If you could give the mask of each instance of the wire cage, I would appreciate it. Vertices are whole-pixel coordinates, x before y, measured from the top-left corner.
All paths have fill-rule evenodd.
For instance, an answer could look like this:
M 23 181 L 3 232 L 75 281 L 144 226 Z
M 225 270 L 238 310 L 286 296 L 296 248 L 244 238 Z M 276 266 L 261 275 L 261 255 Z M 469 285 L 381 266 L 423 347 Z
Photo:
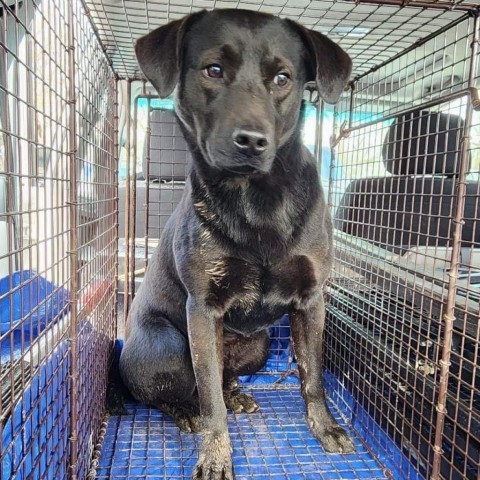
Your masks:
M 479 18 L 460 18 L 441 32 L 431 35 L 415 48 L 354 80 L 350 96 L 336 110 L 336 122 L 343 125 L 339 132 L 337 161 L 343 172 L 336 182 L 330 182 L 329 198 L 335 213 L 337 232 L 337 264 L 329 287 L 330 345 L 327 355 L 329 368 L 347 383 L 364 407 L 389 433 L 409 459 L 404 475 L 409 479 L 413 466 L 427 478 L 474 479 L 478 477 L 480 412 L 478 408 L 479 284 L 480 278 L 479 179 L 478 124 L 480 120 L 477 90 Z M 369 419 L 362 419 L 362 429 L 370 430 Z
M 0 478 L 85 478 L 104 410 L 106 375 L 115 337 L 117 230 L 116 107 L 116 78 L 80 2 L 14 1 L 0 1 L 0 177 L 2 204 L 0 215 L 1 237 L 0 267 L 1 275 L 1 377 Z
M 320 177 L 335 223 L 335 265 L 325 291 L 328 320 L 325 337 L 325 382 L 333 414 L 353 434 L 358 454 L 344 457 L 326 455 L 306 425 L 286 316 L 271 328 L 271 351 L 267 364 L 259 374 L 242 379 L 244 389 L 254 392 L 263 410 L 254 416 L 229 415 L 236 478 L 311 479 L 369 478 L 476 480 L 480 477 L 479 315 L 480 293 L 480 126 L 479 7 L 477 0 L 265 0 L 261 2 L 229 0 L 0 0 L 0 302 L 1 318 L 0 475 L 1 479 L 188 478 L 196 460 L 197 438 L 179 433 L 167 416 L 145 406 L 129 403 L 127 416 L 105 417 L 108 370 L 119 348 L 129 308 L 166 221 L 183 193 L 190 154 L 175 122 L 173 101 L 159 99 L 143 78 L 134 57 L 134 40 L 156 27 L 201 8 L 249 8 L 288 17 L 328 35 L 351 55 L 355 67 L 349 89 L 335 108 L 324 104 L 309 87 L 303 111 L 304 141 L 317 159 Z

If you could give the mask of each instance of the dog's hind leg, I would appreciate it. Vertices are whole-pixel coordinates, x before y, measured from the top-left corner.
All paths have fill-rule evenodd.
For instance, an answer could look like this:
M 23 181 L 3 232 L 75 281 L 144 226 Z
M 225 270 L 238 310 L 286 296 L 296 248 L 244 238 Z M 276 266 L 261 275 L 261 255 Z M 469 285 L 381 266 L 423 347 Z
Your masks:
M 138 318 L 133 327 L 123 348 L 120 359 L 120 371 L 123 381 L 133 396 L 140 402 L 155 406 L 172 417 L 181 430 L 188 432 L 200 430 L 198 399 L 195 377 L 193 370 L 187 338 L 165 318 L 157 316 L 154 320 L 150 317 L 145 322 Z
M 253 396 L 242 392 L 239 387 L 238 378 L 231 378 L 224 386 L 224 400 L 226 407 L 236 413 L 255 413 L 260 407 L 259 405 Z
M 260 408 L 254 397 L 248 394 L 242 393 L 239 387 L 238 376 L 254 374 L 263 367 L 268 356 L 270 339 L 266 330 L 249 337 L 236 336 L 234 337 L 227 337 L 224 344 L 224 399 L 226 407 L 236 413 L 246 412 L 247 413 L 254 413 Z
M 181 404 L 167 403 L 162 403 L 154 405 L 163 412 L 172 417 L 178 427 L 185 433 L 200 433 L 202 428 L 200 411 L 197 398 L 188 403 Z

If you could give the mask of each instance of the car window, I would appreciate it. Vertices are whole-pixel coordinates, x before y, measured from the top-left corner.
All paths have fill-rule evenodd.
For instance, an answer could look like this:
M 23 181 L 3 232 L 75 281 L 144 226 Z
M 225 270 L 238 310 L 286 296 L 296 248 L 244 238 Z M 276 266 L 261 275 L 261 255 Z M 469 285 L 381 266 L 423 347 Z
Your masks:
M 474 110 L 473 112 L 471 130 L 469 140 L 470 138 L 470 168 L 467 176 L 467 180 L 474 181 L 480 181 L 480 112 Z M 464 120 L 466 116 L 467 104 L 470 100 L 464 97 L 445 104 L 434 110 L 441 112 L 460 116 Z
M 470 136 L 471 163 L 471 166 L 468 178 L 472 180 L 480 181 L 480 111 L 474 111 L 473 113 L 472 130 Z
M 174 100 L 170 98 L 165 99 L 137 97 L 137 130 L 131 134 L 136 136 L 136 151 L 134 150 L 132 141 L 131 149 L 131 154 L 135 156 L 136 174 L 141 174 L 142 170 L 143 152 L 146 139 L 146 134 L 148 126 L 148 116 L 152 109 L 159 109 L 174 110 Z M 122 137 L 120 141 L 121 146 L 119 154 L 119 181 L 124 182 L 127 175 L 127 152 L 125 147 L 126 141 L 127 130 L 123 128 Z

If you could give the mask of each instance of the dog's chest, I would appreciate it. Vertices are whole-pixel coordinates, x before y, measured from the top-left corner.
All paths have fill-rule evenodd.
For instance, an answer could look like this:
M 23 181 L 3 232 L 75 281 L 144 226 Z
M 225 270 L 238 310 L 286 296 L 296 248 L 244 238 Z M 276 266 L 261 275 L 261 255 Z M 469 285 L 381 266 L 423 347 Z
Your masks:
M 209 305 L 225 312 L 225 323 L 228 328 L 229 322 L 232 328 L 246 333 L 264 328 L 286 312 L 292 307 L 300 307 L 308 302 L 319 290 L 318 275 L 315 271 L 314 264 L 306 255 L 296 255 L 270 265 L 261 265 L 230 257 L 225 257 L 209 262 L 206 271 L 209 276 L 209 288 L 207 301 Z

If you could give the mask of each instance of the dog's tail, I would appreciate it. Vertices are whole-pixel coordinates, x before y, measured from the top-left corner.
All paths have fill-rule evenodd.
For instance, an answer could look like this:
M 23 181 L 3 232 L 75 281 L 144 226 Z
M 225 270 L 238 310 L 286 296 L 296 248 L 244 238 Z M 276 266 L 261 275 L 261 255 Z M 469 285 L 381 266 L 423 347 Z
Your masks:
M 114 353 L 114 357 L 109 370 L 106 397 L 106 405 L 107 411 L 111 416 L 126 415 L 128 412 L 125 405 L 125 402 L 132 398 L 127 388 L 122 381 L 119 368 L 119 360 L 122 347 L 122 342 L 118 340 L 115 342 Z

